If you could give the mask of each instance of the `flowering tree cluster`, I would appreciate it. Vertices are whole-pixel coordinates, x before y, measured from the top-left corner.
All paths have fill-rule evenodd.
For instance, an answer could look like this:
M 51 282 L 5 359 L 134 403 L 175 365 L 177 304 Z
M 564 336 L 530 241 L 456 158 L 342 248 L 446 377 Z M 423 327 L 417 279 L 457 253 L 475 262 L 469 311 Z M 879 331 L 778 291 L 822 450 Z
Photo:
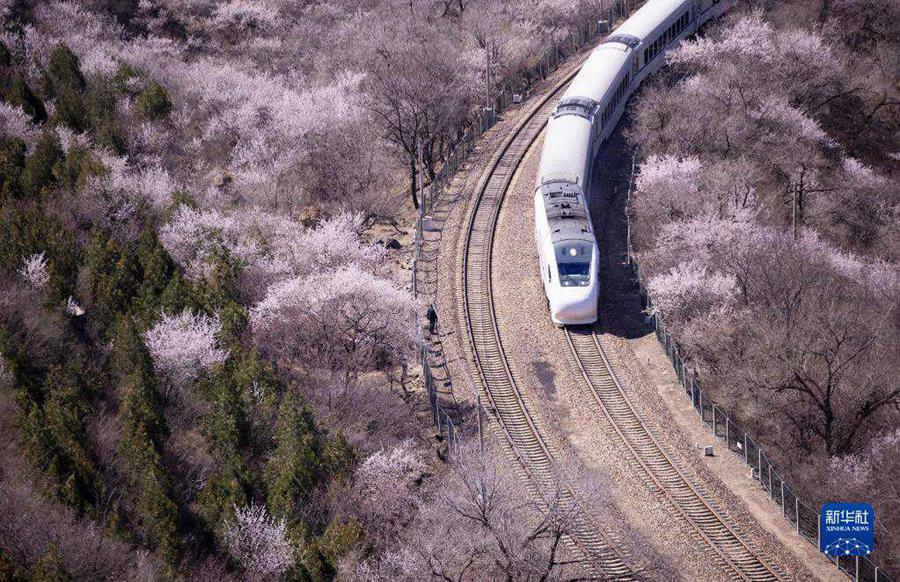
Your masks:
M 49 0 L 0 2 L 0 193 L 0 298 L 0 340 L 3 381 L 22 389 L 18 398 L 0 394 L 0 432 L 16 445 L 3 449 L 0 460 L 21 487 L 54 493 L 54 507 L 28 514 L 42 534 L 20 552 L 13 529 L 0 531 L 0 560 L 27 577 L 84 577 L 91 570 L 80 539 L 49 540 L 70 535 L 55 506 L 70 505 L 95 531 L 85 538 L 98 548 L 108 527 L 98 516 L 115 516 L 133 544 L 101 556 L 116 572 L 100 577 L 231 577 L 236 565 L 246 577 L 275 578 L 292 568 L 299 578 L 326 579 L 361 547 L 386 569 L 403 573 L 412 551 L 388 549 L 410 527 L 421 505 L 424 453 L 406 441 L 418 432 L 414 398 L 393 392 L 393 378 L 407 379 L 406 365 L 419 346 L 416 301 L 394 279 L 390 250 L 363 242 L 377 222 L 400 229 L 412 157 L 421 144 L 427 177 L 433 177 L 478 110 L 525 66 L 535 65 L 550 41 L 565 41 L 576 27 L 604 12 L 601 0 L 540 0 L 516 5 L 495 0 L 332 2 L 176 0 L 130 1 Z M 220 548 L 200 547 L 210 532 L 227 532 Z M 23 283 L 42 290 L 40 303 L 21 293 Z
M 383 449 L 375 452 L 362 462 L 356 470 L 354 477 L 353 501 L 354 511 L 372 539 L 376 539 L 382 544 L 388 544 L 402 532 L 414 516 L 421 502 L 416 486 L 423 476 L 425 469 L 421 451 L 417 450 L 411 441 L 407 440 L 390 449 Z
M 224 542 L 228 551 L 249 575 L 267 578 L 277 578 L 290 569 L 295 563 L 292 546 L 288 540 L 285 519 L 277 519 L 269 515 L 265 507 L 252 505 L 244 507 L 234 507 L 235 518 L 227 527 L 224 536 Z
M 253 311 L 251 318 L 256 340 L 260 347 L 300 365 L 341 372 L 349 379 L 366 370 L 386 370 L 405 362 L 413 353 L 419 340 L 415 323 L 417 304 L 408 292 L 397 290 L 393 283 L 365 272 L 353 266 L 335 272 L 288 280 L 274 285 Z
M 176 389 L 181 389 L 197 378 L 199 374 L 210 371 L 214 365 L 223 363 L 228 356 L 228 351 L 218 348 L 217 335 L 222 327 L 218 318 L 185 311 L 177 315 L 165 315 L 150 329 L 144 335 L 144 339 L 158 373 L 168 380 L 171 386 Z
M 879 443 L 893 442 L 900 404 L 900 389 L 890 366 L 898 359 L 900 276 L 896 268 L 900 247 L 895 228 L 900 190 L 886 175 L 891 162 L 874 150 L 883 126 L 897 128 L 896 119 L 878 103 L 896 98 L 896 89 L 886 89 L 870 50 L 797 25 L 788 15 L 807 8 L 789 2 L 775 14 L 745 13 L 706 37 L 686 43 L 668 57 L 678 74 L 651 88 L 641 97 L 631 135 L 644 154 L 630 208 L 636 252 L 653 304 L 715 398 L 755 432 L 779 465 L 814 494 L 833 495 L 823 490 L 826 475 L 842 475 L 836 493 L 849 496 L 882 469 L 892 470 Z M 880 508 L 892 505 L 895 493 L 872 486 L 870 498 Z M 895 512 L 885 510 L 892 528 L 899 522 Z M 896 41 L 880 40 L 882 51 Z

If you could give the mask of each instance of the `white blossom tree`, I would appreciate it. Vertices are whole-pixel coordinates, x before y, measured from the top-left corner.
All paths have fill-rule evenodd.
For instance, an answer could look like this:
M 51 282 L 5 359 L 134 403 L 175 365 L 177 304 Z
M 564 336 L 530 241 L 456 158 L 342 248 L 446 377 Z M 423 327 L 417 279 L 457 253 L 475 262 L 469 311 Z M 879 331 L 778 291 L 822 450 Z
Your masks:
M 398 289 L 394 284 L 351 265 L 334 272 L 290 279 L 274 285 L 250 313 L 254 339 L 259 348 L 290 364 L 341 373 L 345 381 L 350 381 L 363 371 L 387 370 L 403 363 L 412 355 L 419 341 L 416 319 L 418 304 L 410 293 Z
M 45 252 L 40 252 L 23 259 L 23 264 L 18 273 L 26 283 L 33 288 L 39 290 L 43 289 L 49 281 L 48 261 L 45 257 Z
M 180 391 L 198 378 L 200 374 L 225 361 L 229 351 L 219 348 L 216 336 L 220 332 L 221 326 L 218 317 L 185 311 L 177 315 L 165 315 L 143 335 L 153 360 L 155 368 L 168 382 L 171 387 Z
M 277 578 L 289 570 L 295 563 L 294 550 L 287 536 L 285 519 L 277 519 L 269 515 L 264 506 L 252 504 L 245 507 L 234 507 L 235 517 L 225 526 L 224 543 L 229 553 L 249 575 L 265 578 Z

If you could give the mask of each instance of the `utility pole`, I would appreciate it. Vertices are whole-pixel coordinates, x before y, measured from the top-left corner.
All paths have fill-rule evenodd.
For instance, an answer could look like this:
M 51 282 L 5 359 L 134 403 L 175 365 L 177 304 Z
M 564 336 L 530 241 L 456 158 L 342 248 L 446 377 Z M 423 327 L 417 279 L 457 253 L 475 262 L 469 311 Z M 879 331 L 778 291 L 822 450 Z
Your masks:
M 424 184 L 424 173 L 425 171 L 423 159 L 423 149 L 421 140 L 417 140 L 417 156 L 418 166 L 417 179 L 419 195 L 419 227 L 421 230 L 422 222 L 422 218 L 424 214 L 425 199 Z
M 491 41 L 487 40 L 485 44 L 486 56 L 486 69 L 485 73 L 486 83 L 486 107 L 489 109 L 493 109 L 491 89 Z

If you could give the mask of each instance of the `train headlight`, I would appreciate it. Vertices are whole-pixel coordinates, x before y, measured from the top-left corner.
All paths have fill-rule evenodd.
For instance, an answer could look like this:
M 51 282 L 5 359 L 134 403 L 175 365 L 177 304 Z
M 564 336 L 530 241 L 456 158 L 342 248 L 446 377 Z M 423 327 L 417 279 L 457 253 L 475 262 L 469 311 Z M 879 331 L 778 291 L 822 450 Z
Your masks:
M 572 256 L 576 256 L 577 254 L 577 249 L 573 247 L 569 249 L 569 254 Z

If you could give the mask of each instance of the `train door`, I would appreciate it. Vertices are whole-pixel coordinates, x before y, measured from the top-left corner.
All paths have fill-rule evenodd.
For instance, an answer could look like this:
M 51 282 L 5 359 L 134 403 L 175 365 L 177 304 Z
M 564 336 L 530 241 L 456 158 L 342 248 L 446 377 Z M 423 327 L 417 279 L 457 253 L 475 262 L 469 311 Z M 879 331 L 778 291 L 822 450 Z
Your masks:
M 702 10 L 702 0 L 692 0 L 691 17 L 692 21 L 695 23 L 698 19 Z

